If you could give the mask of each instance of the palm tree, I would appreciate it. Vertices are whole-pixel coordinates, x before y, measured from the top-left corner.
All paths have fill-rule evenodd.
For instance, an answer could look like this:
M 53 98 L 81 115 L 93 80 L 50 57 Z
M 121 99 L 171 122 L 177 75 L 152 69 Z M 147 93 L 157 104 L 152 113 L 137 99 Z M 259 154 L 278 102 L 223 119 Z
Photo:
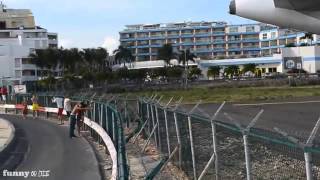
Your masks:
M 58 67 L 60 60 L 59 50 L 57 49 L 49 48 L 47 49 L 36 49 L 35 52 L 29 55 L 33 64 L 42 69 L 46 68 L 48 71 L 50 76 L 52 72 L 52 70 L 54 70 Z
M 212 66 L 211 68 L 210 66 L 207 72 L 207 76 L 209 77 L 213 77 L 215 79 L 216 76 L 219 76 L 221 68 L 220 66 Z
M 107 67 L 107 65 L 106 61 L 109 55 L 106 49 L 100 47 L 96 49 L 95 50 L 95 63 L 97 67 L 95 68 L 97 68 L 98 72 L 105 72 L 105 71 Z
M 115 60 L 121 63 L 121 64 L 124 63 L 124 67 L 126 67 L 126 63 L 129 62 L 130 64 L 133 60 L 134 62 L 134 56 L 133 56 L 131 51 L 127 48 L 123 46 L 120 45 L 117 49 L 113 52 L 115 56 Z
M 89 68 L 89 72 L 92 72 L 95 65 L 95 50 L 92 48 L 85 48 L 87 49 L 83 49 L 81 52 L 81 54 L 83 58 L 86 63 L 87 67 Z
M 178 61 L 180 65 L 182 63 L 185 68 L 186 64 L 188 67 L 188 61 L 196 62 L 194 61 L 196 60 L 194 60 L 197 56 L 193 54 L 190 50 L 180 50 Z
M 170 65 L 170 60 L 174 59 L 175 57 L 176 59 L 176 54 L 173 50 L 173 48 L 171 44 L 165 44 L 160 48 L 158 50 L 158 59 L 164 60 L 166 64 L 166 65 Z
M 243 67 L 242 72 L 245 73 L 251 71 L 249 72 L 255 73 L 256 69 L 256 64 L 251 63 L 249 64 L 245 64 Z
M 239 67 L 235 65 L 230 65 L 232 66 L 228 66 L 225 70 L 225 72 L 228 76 L 229 75 L 233 76 L 238 74 L 239 72 Z

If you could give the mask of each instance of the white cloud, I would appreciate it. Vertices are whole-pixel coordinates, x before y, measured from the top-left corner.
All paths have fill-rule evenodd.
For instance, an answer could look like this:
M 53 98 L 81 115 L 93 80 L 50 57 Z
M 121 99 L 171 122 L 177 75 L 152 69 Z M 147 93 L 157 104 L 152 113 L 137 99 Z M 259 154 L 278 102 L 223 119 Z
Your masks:
M 118 48 L 119 44 L 118 38 L 110 36 L 106 36 L 108 37 L 105 37 L 103 44 L 101 45 L 102 47 L 107 49 L 110 54 L 116 49 Z
M 61 47 L 62 46 L 64 48 L 70 48 L 74 47 L 74 42 L 70 39 L 59 39 L 59 46 Z

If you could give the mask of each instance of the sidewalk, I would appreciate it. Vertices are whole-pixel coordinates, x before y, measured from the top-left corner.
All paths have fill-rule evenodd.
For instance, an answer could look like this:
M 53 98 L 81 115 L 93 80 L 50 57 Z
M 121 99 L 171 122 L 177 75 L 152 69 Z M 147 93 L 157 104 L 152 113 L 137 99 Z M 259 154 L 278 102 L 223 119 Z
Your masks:
M 10 144 L 14 137 L 15 132 L 15 128 L 14 127 L 11 123 L 6 120 L 2 119 L 0 119 L 0 153 Z

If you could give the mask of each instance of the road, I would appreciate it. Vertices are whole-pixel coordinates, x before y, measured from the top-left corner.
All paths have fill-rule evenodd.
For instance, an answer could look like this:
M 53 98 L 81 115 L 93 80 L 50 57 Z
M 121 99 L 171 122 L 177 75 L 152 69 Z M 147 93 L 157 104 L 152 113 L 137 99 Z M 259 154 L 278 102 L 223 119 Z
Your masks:
M 289 101 L 269 102 L 266 104 L 262 103 L 252 104 L 236 103 L 238 104 L 231 103 L 227 103 L 219 115 L 217 119 L 224 122 L 231 123 L 226 117 L 223 113 L 228 113 L 232 117 L 240 122 L 241 124 L 246 125 L 250 122 L 261 109 L 264 109 L 264 112 L 261 117 L 257 123 L 254 127 L 259 128 L 265 129 L 273 131 L 274 127 L 280 128 L 280 129 L 285 131 L 291 135 L 306 140 L 316 123 L 320 115 L 320 101 L 313 99 L 294 99 Z M 218 108 L 220 104 L 213 104 L 203 104 L 199 106 L 201 109 L 211 115 L 213 115 Z M 185 109 L 191 109 L 192 105 L 187 105 Z M 201 114 L 198 110 L 194 112 Z
M 50 176 L 42 179 L 51 180 L 100 180 L 101 178 L 97 161 L 91 146 L 89 144 L 84 138 L 76 138 L 70 139 L 68 136 L 68 126 L 59 126 L 57 123 L 45 120 L 35 119 L 36 120 L 29 118 L 25 120 L 18 116 L 14 116 L 0 115 L 0 117 L 8 120 L 13 123 L 20 134 L 24 134 L 27 143 L 28 149 L 24 156 L 24 159 L 18 167 L 16 171 L 50 171 L 49 175 Z M 0 179 L 16 180 L 25 179 L 24 177 L 7 178 L 3 177 L 1 171 Z M 38 179 L 40 178 L 29 178 L 26 179 Z

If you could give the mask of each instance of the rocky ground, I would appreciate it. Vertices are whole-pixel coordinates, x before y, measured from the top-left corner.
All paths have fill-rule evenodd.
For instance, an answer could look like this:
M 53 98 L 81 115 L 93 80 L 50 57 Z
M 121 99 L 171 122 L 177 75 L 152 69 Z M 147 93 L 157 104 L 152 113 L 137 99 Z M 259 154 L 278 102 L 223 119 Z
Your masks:
M 130 169 L 130 176 L 131 178 L 136 180 L 140 179 L 144 179 L 147 174 L 159 163 L 161 159 L 160 154 L 157 150 L 155 146 L 153 144 L 149 144 L 146 148 L 144 152 L 142 152 L 143 147 L 146 142 L 147 141 L 139 136 L 134 143 L 132 138 L 131 141 L 127 143 L 126 150 L 127 152 Z M 169 162 L 161 171 L 161 172 L 156 175 L 154 179 L 159 180 L 186 180 L 188 179 L 184 172 Z

